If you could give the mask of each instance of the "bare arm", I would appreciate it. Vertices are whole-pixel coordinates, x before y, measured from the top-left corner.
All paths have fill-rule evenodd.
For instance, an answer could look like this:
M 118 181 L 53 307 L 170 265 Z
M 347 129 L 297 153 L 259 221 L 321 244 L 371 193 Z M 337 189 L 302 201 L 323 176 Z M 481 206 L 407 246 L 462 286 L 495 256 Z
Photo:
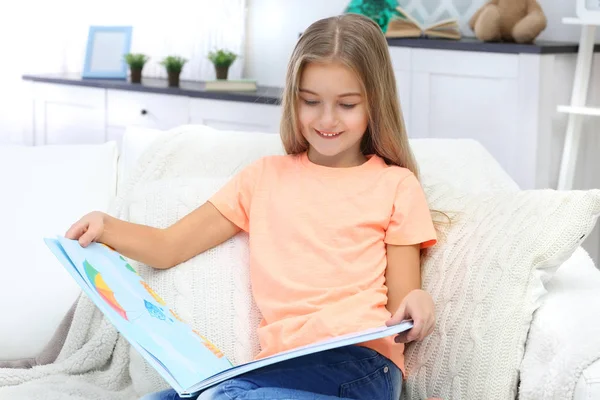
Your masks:
M 405 297 L 413 290 L 421 288 L 420 257 L 420 245 L 408 246 L 387 245 L 386 285 L 388 289 L 388 298 L 387 309 L 393 315 L 397 311 L 400 304 Z
M 166 230 L 167 242 L 172 250 L 172 256 L 170 264 L 167 268 L 177 265 L 201 253 L 222 243 L 240 232 L 240 228 L 228 219 L 222 215 L 212 203 L 207 202 L 174 224 Z
M 95 212 L 88 214 L 70 228 L 66 234 L 66 238 L 77 239 L 85 248 L 92 240 L 106 244 L 125 256 L 158 269 L 167 269 L 179 264 L 223 242 L 238 233 L 240 229 L 226 218 L 210 203 L 206 202 L 171 226 L 165 229 L 156 228 L 144 225 L 132 223 L 118 219 L 103 213 Z
M 395 338 L 396 342 L 409 342 L 415 340 L 422 340 L 433 331 L 435 324 L 434 305 L 431 296 L 421 289 L 420 256 L 420 245 L 409 245 L 405 246 L 387 245 L 387 254 L 386 283 L 388 290 L 388 298 L 387 309 L 392 313 L 392 318 L 388 321 L 388 325 L 399 323 L 405 319 L 413 319 L 413 328 L 400 334 Z

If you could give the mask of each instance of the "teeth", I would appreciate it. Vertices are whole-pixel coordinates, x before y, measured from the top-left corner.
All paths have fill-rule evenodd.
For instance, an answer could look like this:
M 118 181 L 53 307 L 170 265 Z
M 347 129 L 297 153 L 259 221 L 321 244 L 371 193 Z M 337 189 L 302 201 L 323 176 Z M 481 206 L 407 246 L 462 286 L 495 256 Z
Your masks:
M 328 133 L 320 131 L 317 131 L 322 135 L 328 137 L 336 136 L 340 134 L 338 133 Z

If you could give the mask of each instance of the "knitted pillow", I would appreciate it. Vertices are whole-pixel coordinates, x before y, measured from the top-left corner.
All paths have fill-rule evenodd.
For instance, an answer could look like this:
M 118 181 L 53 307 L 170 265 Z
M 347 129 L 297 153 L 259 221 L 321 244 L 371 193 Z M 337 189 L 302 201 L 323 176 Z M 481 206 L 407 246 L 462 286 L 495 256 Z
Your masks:
M 408 374 L 403 397 L 407 399 L 421 399 L 434 396 L 446 399 L 516 399 L 519 369 L 523 355 L 526 338 L 534 310 L 539 306 L 539 294 L 543 284 L 578 247 L 593 228 L 600 210 L 600 190 L 563 192 L 548 190 L 470 194 L 460 193 L 446 185 L 425 186 L 431 209 L 450 211 L 451 225 L 440 225 L 439 243 L 426 253 L 422 266 L 423 286 L 435 299 L 437 321 L 434 333 L 422 342 L 409 344 L 405 351 Z
M 235 364 L 250 361 L 259 350 L 256 328 L 260 320 L 260 315 L 252 299 L 248 266 L 248 234 L 240 233 L 229 240 L 171 269 L 165 270 L 154 269 L 133 260 L 132 265 L 149 284 L 175 311 L 183 319 L 197 329 L 220 349 Z M 227 179 L 193 178 L 175 178 L 154 181 L 137 188 L 128 201 L 128 221 L 158 227 L 168 227 L 202 204 L 225 183 Z M 170 387 L 132 347 L 131 352 L 130 372 L 135 392 L 140 395 Z

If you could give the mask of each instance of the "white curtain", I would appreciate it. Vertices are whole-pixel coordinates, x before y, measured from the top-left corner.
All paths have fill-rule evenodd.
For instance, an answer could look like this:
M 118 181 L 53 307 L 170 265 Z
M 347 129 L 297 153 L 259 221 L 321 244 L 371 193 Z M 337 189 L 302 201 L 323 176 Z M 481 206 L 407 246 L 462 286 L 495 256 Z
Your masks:
M 166 72 L 159 62 L 167 55 L 181 56 L 189 60 L 182 71 L 181 79 L 198 80 L 214 79 L 214 69 L 207 57 L 209 51 L 218 48 L 225 48 L 240 55 L 230 70 L 230 78 L 240 77 L 242 73 L 245 30 L 246 0 L 172 0 L 168 1 L 146 0 L 106 0 L 94 3 L 83 0 L 55 0 L 48 2 L 36 2 L 32 33 L 28 38 L 31 42 L 30 48 L 38 49 L 30 55 L 26 66 L 27 72 L 39 73 L 56 72 L 82 72 L 88 30 L 90 25 L 133 25 L 131 52 L 147 54 L 151 59 L 142 72 L 146 77 L 166 77 Z

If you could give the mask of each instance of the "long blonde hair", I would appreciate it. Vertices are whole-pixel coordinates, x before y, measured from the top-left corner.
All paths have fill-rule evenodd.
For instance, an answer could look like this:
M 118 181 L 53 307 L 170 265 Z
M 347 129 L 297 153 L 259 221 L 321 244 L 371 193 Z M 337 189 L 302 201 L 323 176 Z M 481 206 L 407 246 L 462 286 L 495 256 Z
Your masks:
M 367 106 L 368 118 L 368 127 L 363 139 L 361 149 L 364 154 L 377 154 L 389 164 L 408 168 L 419 178 L 417 164 L 410 148 L 396 89 L 396 82 L 387 43 L 383 33 L 379 27 L 373 20 L 358 14 L 345 14 L 323 19 L 314 23 L 303 32 L 295 47 L 288 65 L 286 82 L 282 100 L 282 115 L 280 133 L 286 154 L 297 154 L 308 150 L 308 143 L 301 133 L 298 126 L 297 107 L 300 79 L 303 68 L 309 63 L 340 62 L 354 72 L 361 83 Z

